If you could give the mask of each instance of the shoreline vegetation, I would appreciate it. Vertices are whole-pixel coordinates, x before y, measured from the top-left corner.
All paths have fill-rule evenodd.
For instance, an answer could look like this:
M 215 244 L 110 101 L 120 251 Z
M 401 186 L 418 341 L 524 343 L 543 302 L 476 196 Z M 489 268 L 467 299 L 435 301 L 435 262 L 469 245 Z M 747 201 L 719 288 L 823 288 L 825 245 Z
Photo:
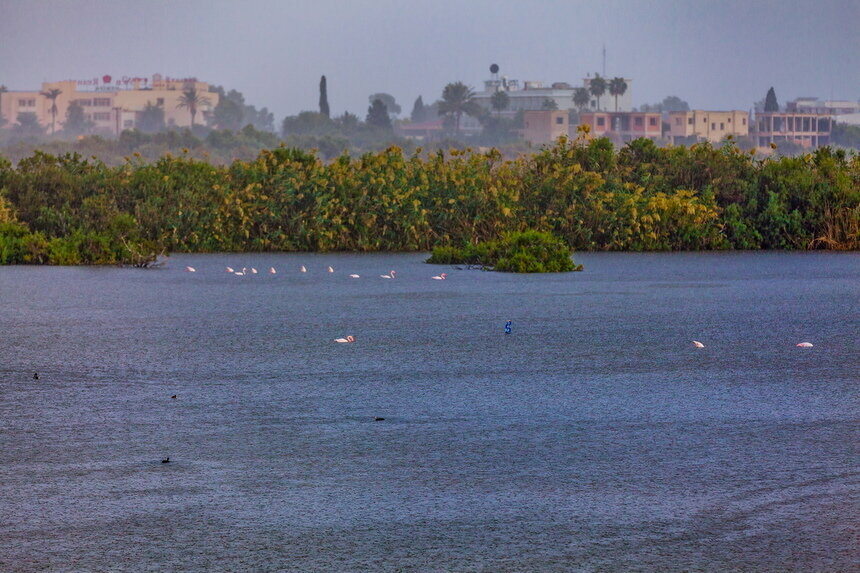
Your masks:
M 655 251 L 749 249 L 810 249 L 857 250 L 860 246 L 860 155 L 825 147 L 797 157 L 756 157 L 732 144 L 716 147 L 706 144 L 660 148 L 648 140 L 638 139 L 618 149 L 606 138 L 591 138 L 584 129 L 576 139 L 562 139 L 531 154 L 505 160 L 497 149 L 482 152 L 467 150 L 405 153 L 397 146 L 353 158 L 346 153 L 327 162 L 314 153 L 286 147 L 262 150 L 255 159 L 220 165 L 193 158 L 186 152 L 149 162 L 135 153 L 117 167 L 73 153 L 57 156 L 38 151 L 15 164 L 0 156 L 0 264 L 117 264 L 148 266 L 169 252 L 353 251 L 357 252 L 450 250 L 472 248 L 528 231 L 551 234 L 569 249 L 584 251 Z

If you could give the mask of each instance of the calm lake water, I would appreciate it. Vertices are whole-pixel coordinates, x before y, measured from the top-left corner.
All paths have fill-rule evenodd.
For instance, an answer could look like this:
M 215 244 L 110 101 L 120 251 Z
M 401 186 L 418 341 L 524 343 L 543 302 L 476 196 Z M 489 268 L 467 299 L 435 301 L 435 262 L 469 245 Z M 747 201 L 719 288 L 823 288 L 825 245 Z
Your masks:
M 583 273 L 525 276 L 423 265 L 424 255 L 175 255 L 164 269 L 0 267 L 0 571 L 278 570 L 555 571 L 671 570 L 844 571 L 860 569 L 860 414 L 860 255 L 825 253 L 714 253 L 706 254 L 578 254 Z M 242 277 L 226 273 L 224 266 L 258 268 L 261 273 Z M 353 345 L 332 342 L 346 334 L 357 337 Z M 379 278 L 395 268 L 396 280 Z M 447 270 L 445 282 L 429 279 Z

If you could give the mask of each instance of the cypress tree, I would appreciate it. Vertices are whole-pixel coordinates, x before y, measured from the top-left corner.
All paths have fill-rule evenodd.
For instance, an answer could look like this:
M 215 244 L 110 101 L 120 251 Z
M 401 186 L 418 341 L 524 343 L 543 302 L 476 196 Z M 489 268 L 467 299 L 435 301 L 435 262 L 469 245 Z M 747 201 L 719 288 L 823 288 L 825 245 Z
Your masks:
M 773 86 L 767 92 L 764 104 L 764 112 L 779 112 L 779 106 L 776 97 L 775 92 Z
M 411 121 L 418 123 L 422 122 L 426 120 L 426 112 L 422 97 L 420 94 L 416 100 L 415 100 L 411 114 Z
M 319 87 L 320 93 L 319 102 L 320 114 L 330 118 L 330 110 L 327 98 L 327 84 L 325 74 L 321 78 Z

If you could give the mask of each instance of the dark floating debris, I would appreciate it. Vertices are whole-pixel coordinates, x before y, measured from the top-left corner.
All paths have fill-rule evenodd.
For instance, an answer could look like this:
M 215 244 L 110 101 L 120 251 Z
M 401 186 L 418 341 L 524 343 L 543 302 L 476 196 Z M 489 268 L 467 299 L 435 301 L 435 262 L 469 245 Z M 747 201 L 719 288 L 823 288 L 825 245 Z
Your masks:
M 170 458 L 168 457 L 161 461 L 162 464 L 170 463 Z
M 376 417 L 375 416 L 374 421 L 383 421 L 386 419 L 383 417 Z
M 39 378 L 39 376 L 38 372 L 35 372 L 33 375 L 33 379 L 36 380 L 40 379 Z
M 171 399 L 176 399 L 177 397 L 177 395 L 173 395 L 172 394 Z

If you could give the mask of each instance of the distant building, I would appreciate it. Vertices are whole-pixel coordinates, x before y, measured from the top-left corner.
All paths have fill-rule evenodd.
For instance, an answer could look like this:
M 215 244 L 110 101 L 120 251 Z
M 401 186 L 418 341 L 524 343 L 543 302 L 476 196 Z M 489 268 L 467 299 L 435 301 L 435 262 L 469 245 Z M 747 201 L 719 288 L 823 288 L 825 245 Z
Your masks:
M 496 113 L 492 107 L 492 95 L 499 91 L 507 92 L 509 104 L 501 115 L 510 117 L 521 111 L 530 111 L 547 110 L 547 105 L 553 106 L 560 111 L 577 109 L 573 102 L 574 86 L 565 82 L 557 82 L 547 85 L 539 81 L 526 81 L 521 83 L 517 80 L 512 80 L 504 78 L 484 81 L 484 90 L 475 93 L 475 101 L 485 109 Z M 625 79 L 627 89 L 624 94 L 618 96 L 618 111 L 632 111 L 632 79 Z M 600 99 L 600 110 L 615 110 L 615 96 L 610 96 L 607 84 L 607 91 Z M 589 108 L 597 110 L 597 100 L 592 95 Z M 593 78 L 584 78 L 581 86 L 588 88 Z
M 749 132 L 749 112 L 735 110 L 731 111 L 715 111 L 693 110 L 687 111 L 669 112 L 668 117 L 669 129 L 667 135 L 673 143 L 693 143 L 700 140 L 715 142 L 723 141 L 728 135 L 739 137 L 747 136 Z
M 567 136 L 569 133 L 569 115 L 567 111 L 538 110 L 524 111 L 523 118 L 523 126 L 522 133 L 525 140 L 533 144 L 542 144 L 551 143 L 561 136 Z
M 790 141 L 807 148 L 829 145 L 834 119 L 828 114 L 805 113 L 791 112 L 757 112 L 755 118 L 755 129 L 754 136 L 759 147 L 764 147 L 786 141 Z
M 156 74 L 150 79 L 140 77 L 115 79 L 110 75 L 83 80 L 71 80 L 43 83 L 40 91 L 10 91 L 0 95 L 0 112 L 7 121 L 6 128 L 14 126 L 20 113 L 35 113 L 40 124 L 49 131 L 52 123 L 51 100 L 41 94 L 57 88 L 62 92 L 56 99 L 57 111 L 55 129 L 61 131 L 68 107 L 74 100 L 83 107 L 86 118 L 94 123 L 93 133 L 117 135 L 126 129 L 135 129 L 140 114 L 148 103 L 164 109 L 165 124 L 169 127 L 191 127 L 191 115 L 189 110 L 177 107 L 184 89 L 195 88 L 198 94 L 207 98 L 209 102 L 198 107 L 195 123 L 199 125 L 207 122 L 219 100 L 218 94 L 209 92 L 209 85 L 194 78 L 171 78 Z
M 785 107 L 786 111 L 790 112 L 835 115 L 843 115 L 860 113 L 860 102 L 848 100 L 819 100 L 818 98 L 804 97 L 787 102 Z
M 662 134 L 662 114 L 658 112 L 589 112 L 580 114 L 580 124 L 588 125 L 591 130 L 591 134 L 597 137 L 610 137 L 625 142 L 642 137 L 654 140 L 661 138 Z M 572 126 L 574 131 L 576 126 Z M 572 132 L 571 136 L 576 136 Z

